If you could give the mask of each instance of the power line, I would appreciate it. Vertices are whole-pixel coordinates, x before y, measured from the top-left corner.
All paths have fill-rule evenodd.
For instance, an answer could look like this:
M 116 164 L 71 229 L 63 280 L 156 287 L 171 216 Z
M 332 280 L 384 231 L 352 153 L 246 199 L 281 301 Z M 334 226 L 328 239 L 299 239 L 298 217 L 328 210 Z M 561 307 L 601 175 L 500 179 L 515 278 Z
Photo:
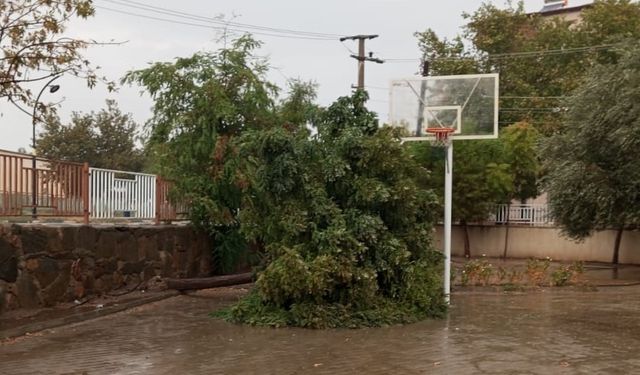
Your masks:
M 578 47 L 558 49 L 551 50 L 533 51 L 517 52 L 497 54 L 490 55 L 491 59 L 506 57 L 521 57 L 532 56 L 540 54 L 561 54 L 582 52 L 596 50 L 607 49 L 621 45 L 625 43 L 615 43 L 613 44 L 608 44 L 589 46 Z
M 427 59 L 430 61 L 455 61 L 478 60 L 485 58 L 491 60 L 496 60 L 509 58 L 532 57 L 548 55 L 557 55 L 604 50 L 620 46 L 626 43 L 624 42 L 618 43 L 608 44 L 568 48 L 531 51 L 525 51 L 495 54 L 489 54 L 485 56 L 453 57 L 438 57 L 431 59 Z M 391 63 L 414 63 L 422 61 L 424 59 L 414 58 L 388 58 L 384 60 Z
M 563 108 L 500 108 L 499 111 L 504 112 L 562 112 L 566 110 Z
M 570 98 L 567 96 L 500 96 L 500 99 L 557 99 L 557 100 L 561 99 Z
M 179 21 L 136 13 L 102 6 L 95 5 L 94 7 L 100 9 L 127 15 L 159 21 L 170 23 L 190 26 L 203 28 L 224 31 L 249 32 L 246 30 L 229 28 L 220 26 L 206 25 L 198 23 Z M 323 41 L 335 40 L 332 38 L 321 38 L 289 35 L 260 32 L 251 32 L 254 34 L 259 35 L 293 39 L 299 39 Z
M 283 71 L 282 68 L 277 67 L 273 66 L 270 67 L 272 68 L 280 74 L 287 82 L 287 83 L 291 83 L 294 81 L 286 75 Z
M 529 99 L 552 100 L 559 100 L 563 99 L 570 98 L 570 96 L 500 96 L 499 99 Z M 390 90 L 389 87 L 366 85 L 365 87 L 366 89 L 385 90 L 387 91 Z M 482 96 L 489 98 L 494 96 Z
M 351 49 L 345 44 L 343 40 L 340 40 L 341 45 L 351 54 L 356 54 L 356 52 Z
M 220 25 L 226 28 L 232 26 L 238 29 L 244 29 L 257 30 L 260 32 L 267 32 L 271 34 L 275 33 L 323 39 L 335 39 L 343 36 L 339 34 L 324 33 L 271 27 L 221 20 L 216 18 L 208 17 L 167 8 L 158 7 L 130 0 L 101 0 L 103 1 L 118 5 L 156 13 L 184 19 L 192 20 Z
M 511 121 L 500 121 L 497 123 L 502 124 L 514 124 L 521 121 L 526 122 L 532 124 L 547 124 L 555 122 L 551 119 L 547 120 L 525 119 L 521 119 L 523 120 Z M 557 119 L 553 119 L 556 120 L 557 122 Z
M 389 89 L 388 87 L 374 86 L 369 85 L 365 85 L 366 90 L 367 89 L 371 89 L 382 90 L 388 91 Z

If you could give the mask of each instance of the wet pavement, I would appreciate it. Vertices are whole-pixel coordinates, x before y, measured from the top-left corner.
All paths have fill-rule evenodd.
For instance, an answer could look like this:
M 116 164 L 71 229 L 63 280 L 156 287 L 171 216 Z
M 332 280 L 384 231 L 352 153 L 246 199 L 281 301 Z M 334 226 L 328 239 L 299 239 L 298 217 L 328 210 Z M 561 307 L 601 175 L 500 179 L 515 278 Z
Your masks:
M 0 374 L 344 374 L 417 374 L 432 373 L 455 374 L 479 373 L 496 374 L 554 374 L 635 373 L 640 367 L 640 297 L 640 286 L 606 288 L 596 291 L 580 291 L 567 288 L 521 293 L 486 292 L 474 290 L 454 294 L 448 319 L 426 321 L 418 324 L 375 329 L 318 331 L 299 329 L 272 329 L 233 325 L 208 317 L 208 313 L 232 302 L 244 292 L 238 288 L 211 290 L 176 297 L 98 319 L 46 331 L 0 344 Z

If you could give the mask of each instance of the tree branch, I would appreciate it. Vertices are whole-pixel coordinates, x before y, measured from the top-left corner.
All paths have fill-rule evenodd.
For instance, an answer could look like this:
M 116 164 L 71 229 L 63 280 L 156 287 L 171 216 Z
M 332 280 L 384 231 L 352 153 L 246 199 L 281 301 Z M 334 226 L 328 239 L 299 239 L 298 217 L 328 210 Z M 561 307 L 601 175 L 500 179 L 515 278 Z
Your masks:
M 9 101 L 11 103 L 21 111 L 28 115 L 28 116 L 32 118 L 32 113 L 31 113 L 23 108 L 15 102 L 11 96 L 8 96 L 7 98 Z

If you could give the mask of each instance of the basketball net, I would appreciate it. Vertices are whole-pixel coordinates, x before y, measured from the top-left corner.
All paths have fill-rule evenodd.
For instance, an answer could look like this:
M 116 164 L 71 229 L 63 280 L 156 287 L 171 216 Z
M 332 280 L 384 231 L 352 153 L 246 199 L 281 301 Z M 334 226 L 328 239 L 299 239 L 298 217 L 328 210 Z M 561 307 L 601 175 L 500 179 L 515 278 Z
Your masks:
M 425 129 L 427 133 L 435 135 L 435 139 L 431 141 L 432 146 L 437 147 L 445 148 L 449 146 L 451 142 L 450 135 L 456 130 L 452 128 L 440 127 L 431 127 Z

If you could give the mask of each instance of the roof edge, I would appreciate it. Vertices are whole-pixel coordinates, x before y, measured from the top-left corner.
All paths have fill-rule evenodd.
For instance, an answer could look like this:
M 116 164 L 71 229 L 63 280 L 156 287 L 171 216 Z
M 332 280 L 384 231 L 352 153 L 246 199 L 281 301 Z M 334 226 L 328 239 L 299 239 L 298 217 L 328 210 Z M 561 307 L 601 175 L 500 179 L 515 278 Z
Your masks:
M 539 11 L 535 12 L 528 13 L 529 15 L 533 15 L 537 14 L 543 16 L 547 16 L 573 12 L 580 11 L 586 8 L 592 7 L 595 3 L 589 3 L 587 4 L 586 4 L 575 6 L 553 10 L 548 11 L 544 12 Z

